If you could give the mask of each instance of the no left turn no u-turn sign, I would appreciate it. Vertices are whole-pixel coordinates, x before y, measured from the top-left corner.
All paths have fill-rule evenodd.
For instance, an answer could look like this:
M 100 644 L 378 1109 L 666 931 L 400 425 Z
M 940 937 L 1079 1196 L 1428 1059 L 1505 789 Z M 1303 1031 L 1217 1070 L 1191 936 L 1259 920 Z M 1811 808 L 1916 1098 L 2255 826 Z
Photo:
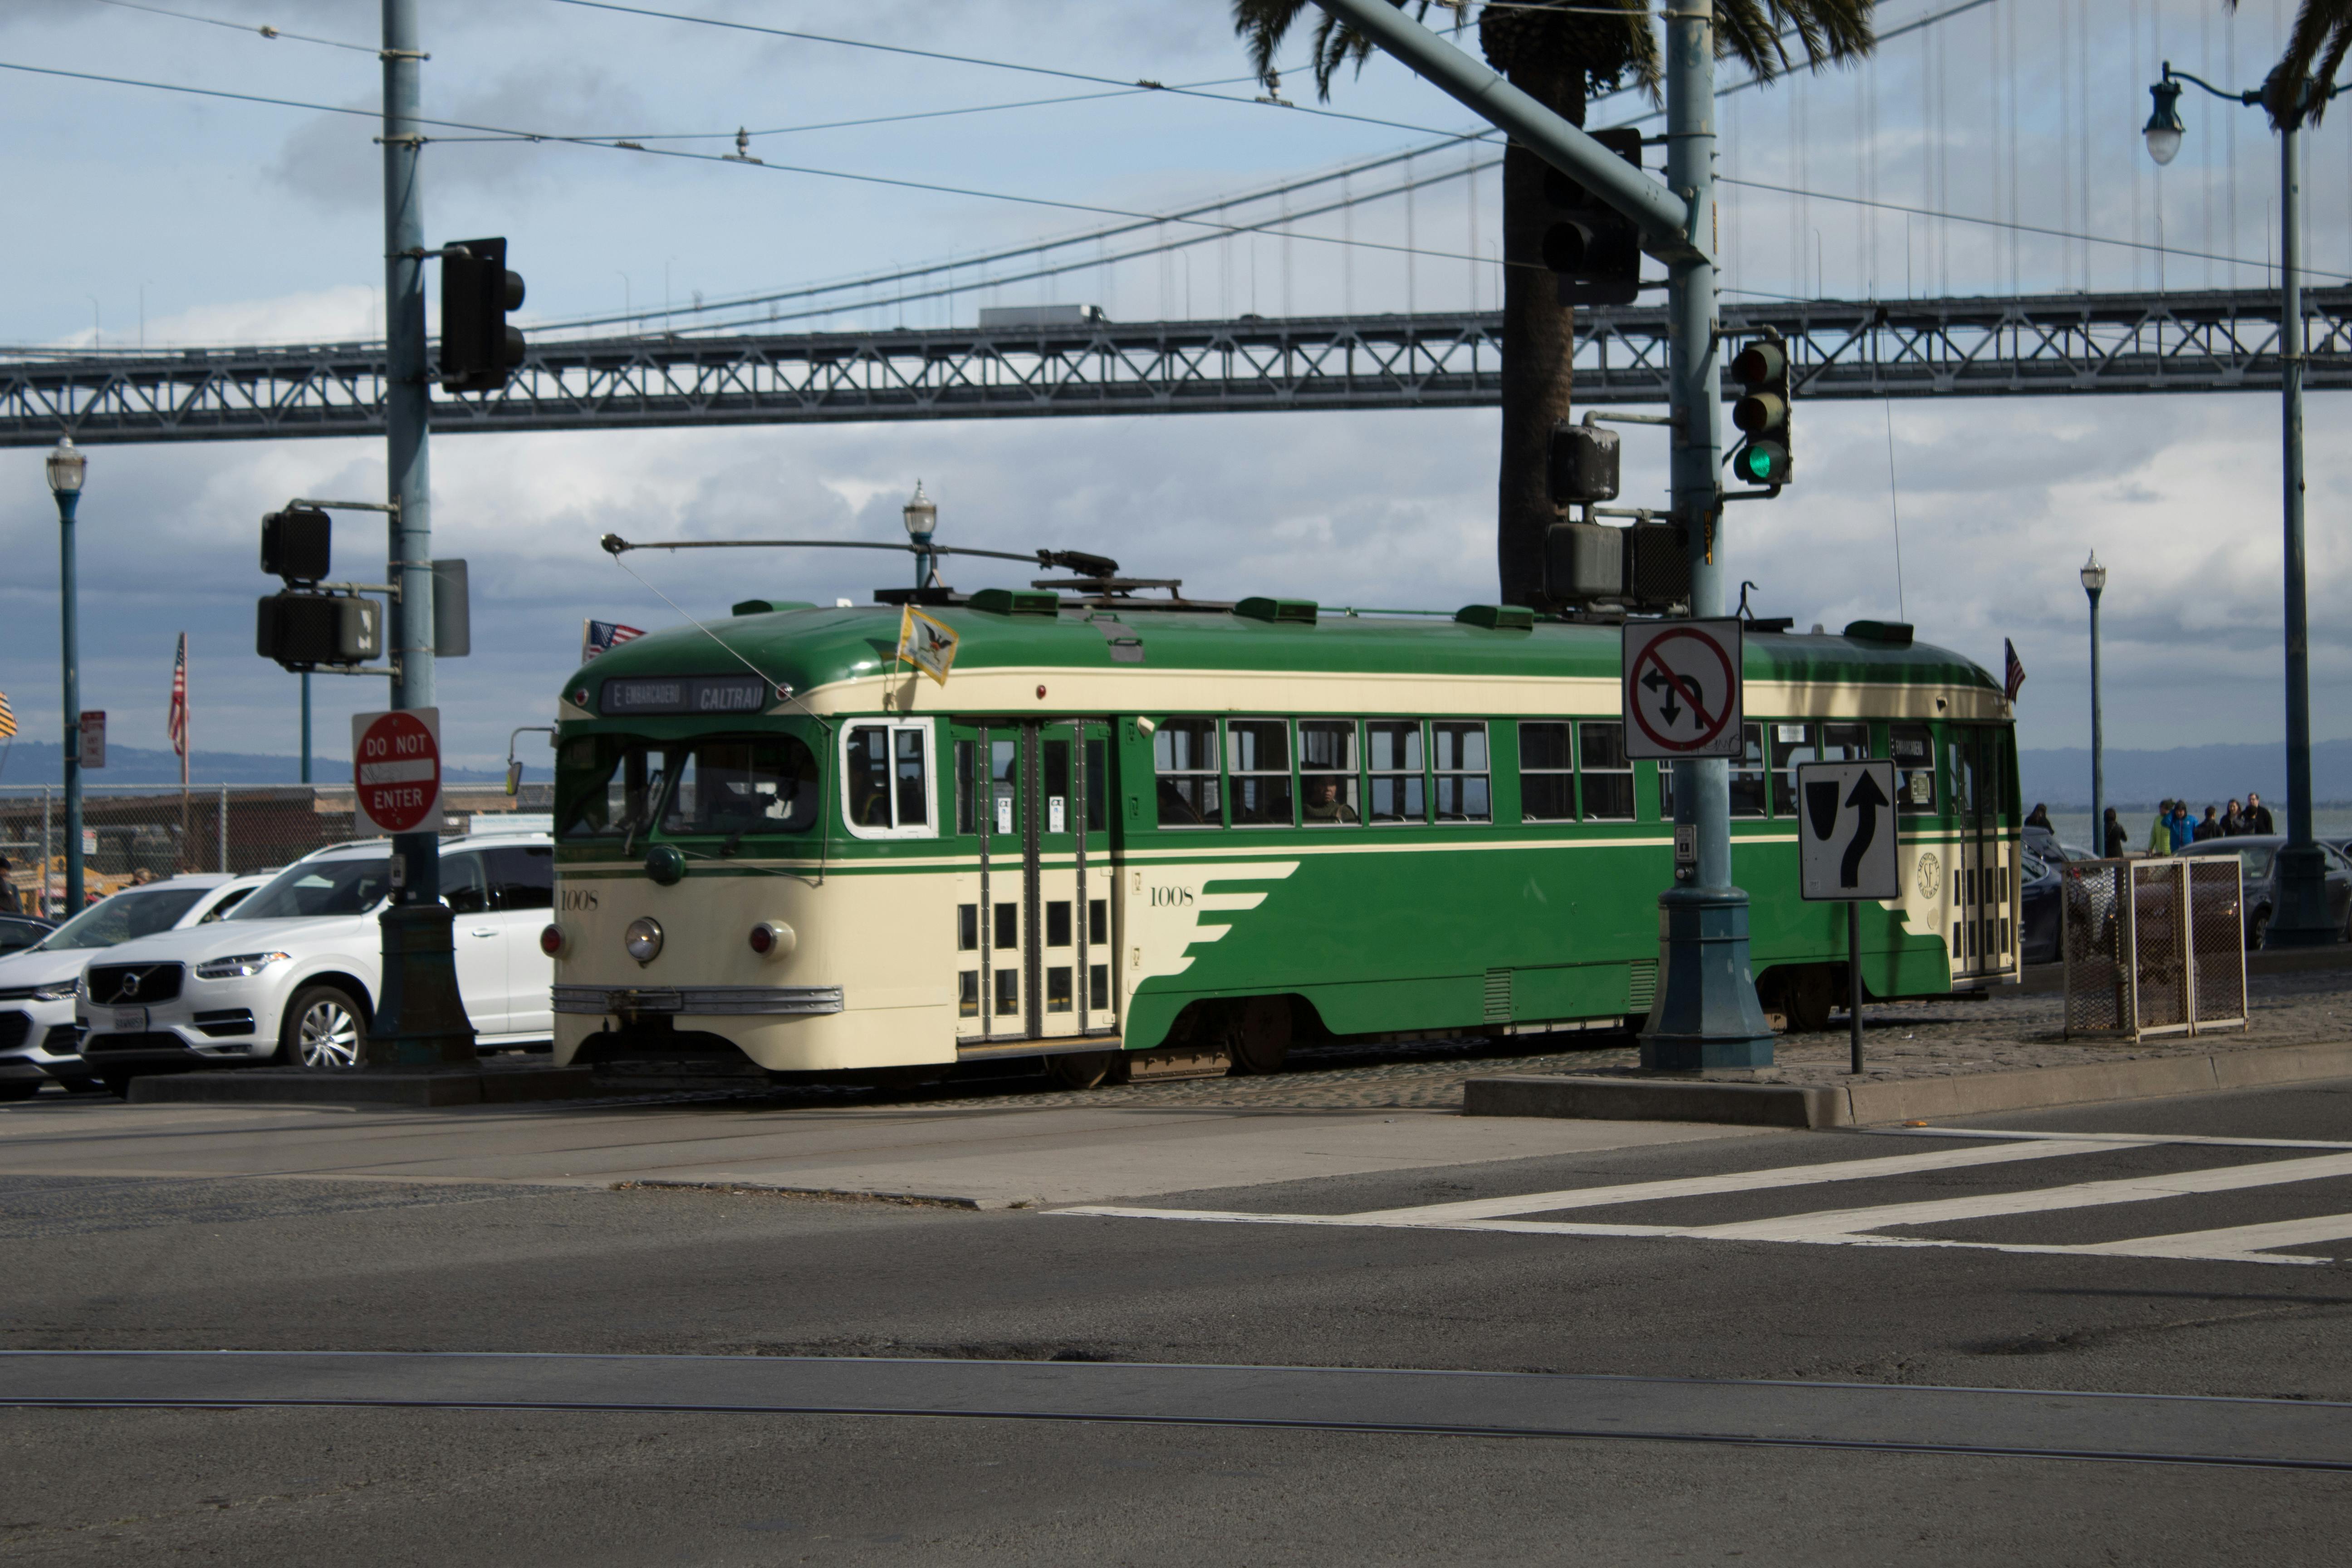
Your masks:
M 1741 756 L 1743 741 L 1742 625 L 1737 618 L 1629 622 L 1623 629 L 1622 708 L 1628 756 L 1666 760 Z

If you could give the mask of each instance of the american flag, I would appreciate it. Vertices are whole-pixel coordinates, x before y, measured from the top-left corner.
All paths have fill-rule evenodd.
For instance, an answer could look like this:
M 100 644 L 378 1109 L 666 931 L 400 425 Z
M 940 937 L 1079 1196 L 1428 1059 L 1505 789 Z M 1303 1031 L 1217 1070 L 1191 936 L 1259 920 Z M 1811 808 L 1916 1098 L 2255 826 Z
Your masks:
M 179 758 L 183 784 L 187 784 L 189 760 L 189 718 L 186 677 L 186 637 L 183 632 L 178 638 L 167 723 L 168 732 L 174 751 Z
M 645 635 L 642 629 L 620 624 L 590 619 L 583 621 L 583 636 L 581 658 L 583 664 L 614 647 Z
M 16 732 L 16 722 L 5 693 L 0 693 L 0 740 L 12 740 Z
M 2004 638 L 2005 670 L 2004 675 L 2005 696 L 2011 702 L 2014 701 L 2020 689 L 2028 677 L 2011 639 Z

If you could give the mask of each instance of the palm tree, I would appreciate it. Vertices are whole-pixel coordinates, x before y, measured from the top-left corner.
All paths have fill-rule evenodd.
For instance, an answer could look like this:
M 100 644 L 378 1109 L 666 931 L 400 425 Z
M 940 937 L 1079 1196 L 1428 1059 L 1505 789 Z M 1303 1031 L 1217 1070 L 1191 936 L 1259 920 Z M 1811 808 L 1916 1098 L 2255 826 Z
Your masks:
M 1510 604 L 1543 604 L 1543 535 L 1559 518 L 1546 491 L 1546 454 L 1551 427 L 1570 412 L 1573 311 L 1557 302 L 1554 279 L 1539 267 L 1545 165 L 1535 153 L 1513 144 L 1506 150 L 1503 173 L 1504 251 L 1505 273 L 1501 377 L 1502 416 L 1497 547 L 1501 599 Z M 1481 47 L 1489 64 L 1515 85 L 1575 124 L 1583 125 L 1589 93 L 1637 86 L 1655 99 L 1661 78 L 1660 45 L 1644 0 L 1433 0 L 1454 14 L 1457 30 L 1475 16 Z M 1863 57 L 1874 47 L 1873 0 L 1715 0 L 1717 52 L 1769 80 L 1801 62 L 1814 69 Z M 1276 89 L 1276 56 L 1288 32 L 1313 0 L 1233 0 L 1234 25 L 1262 80 Z M 1313 35 L 1313 65 L 1318 94 L 1328 101 L 1333 76 L 1350 60 L 1360 68 L 1371 51 L 1370 42 L 1323 13 Z M 1433 0 L 1412 0 L 1424 18 Z
M 2305 120 L 2315 123 L 2321 120 L 2326 104 L 2325 96 L 2310 98 L 2299 113 L 2294 107 L 2316 88 L 2322 95 L 2352 47 L 2352 0 L 2303 0 L 2285 49 L 2266 80 L 2263 100 L 2274 126 L 2298 125 Z M 2242 0 L 2225 0 L 2231 11 L 2237 10 Z

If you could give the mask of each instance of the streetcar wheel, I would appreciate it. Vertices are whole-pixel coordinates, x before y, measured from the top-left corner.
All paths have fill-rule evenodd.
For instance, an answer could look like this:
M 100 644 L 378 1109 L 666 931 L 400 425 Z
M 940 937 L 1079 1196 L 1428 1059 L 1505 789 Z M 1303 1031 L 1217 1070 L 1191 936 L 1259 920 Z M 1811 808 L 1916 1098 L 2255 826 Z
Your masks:
M 288 1006 L 281 1025 L 278 1060 L 288 1065 L 309 1068 L 348 1068 L 358 1067 L 364 1054 L 366 1030 L 359 1005 L 345 990 L 334 985 L 316 985 L 299 991 Z
M 1292 1039 L 1292 1019 L 1288 999 L 1278 996 L 1259 996 L 1247 999 L 1239 1006 L 1232 1024 L 1228 1047 L 1232 1060 L 1232 1073 L 1236 1076 L 1269 1075 L 1282 1071 Z
M 1109 1081 L 1118 1062 L 1118 1053 L 1107 1051 L 1060 1055 L 1045 1058 L 1046 1075 L 1055 1084 L 1066 1089 L 1082 1090 L 1098 1088 Z
M 1811 1033 L 1826 1029 L 1835 1002 L 1836 981 L 1828 968 L 1822 965 L 1806 965 L 1785 975 L 1782 990 L 1790 1033 Z

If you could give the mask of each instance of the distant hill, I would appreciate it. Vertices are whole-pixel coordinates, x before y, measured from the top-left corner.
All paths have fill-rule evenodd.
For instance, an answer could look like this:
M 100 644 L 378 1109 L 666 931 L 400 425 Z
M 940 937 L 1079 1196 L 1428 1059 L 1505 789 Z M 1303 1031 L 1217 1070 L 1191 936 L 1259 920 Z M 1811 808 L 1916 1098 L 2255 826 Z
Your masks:
M 196 751 L 191 760 L 190 778 L 194 784 L 259 784 L 299 783 L 299 761 L 295 756 Z M 178 759 L 171 751 L 109 745 L 106 768 L 83 774 L 86 783 L 96 784 L 176 784 L 180 777 Z M 20 737 L 7 747 L 0 770 L 0 786 L 56 784 L 62 782 L 61 745 L 58 742 L 27 741 Z M 313 782 L 349 784 L 350 760 L 313 757 Z M 446 768 L 444 778 L 452 783 L 488 783 L 503 781 L 502 770 Z M 543 783 L 549 774 L 544 767 L 526 770 L 526 777 Z
M 2221 804 L 2256 790 L 2273 805 L 2285 798 L 2285 752 L 2284 744 L 2217 744 L 2158 751 L 2109 748 L 2105 752 L 2105 784 L 2110 805 L 2151 807 L 2163 797 L 2186 796 L 2193 805 Z M 2021 787 L 2027 805 L 2042 801 L 2056 808 L 2086 810 L 2090 803 L 2091 763 L 2088 748 L 2020 752 Z M 2352 800 L 2352 739 L 2321 742 L 2313 747 L 2314 805 L 2331 805 Z

